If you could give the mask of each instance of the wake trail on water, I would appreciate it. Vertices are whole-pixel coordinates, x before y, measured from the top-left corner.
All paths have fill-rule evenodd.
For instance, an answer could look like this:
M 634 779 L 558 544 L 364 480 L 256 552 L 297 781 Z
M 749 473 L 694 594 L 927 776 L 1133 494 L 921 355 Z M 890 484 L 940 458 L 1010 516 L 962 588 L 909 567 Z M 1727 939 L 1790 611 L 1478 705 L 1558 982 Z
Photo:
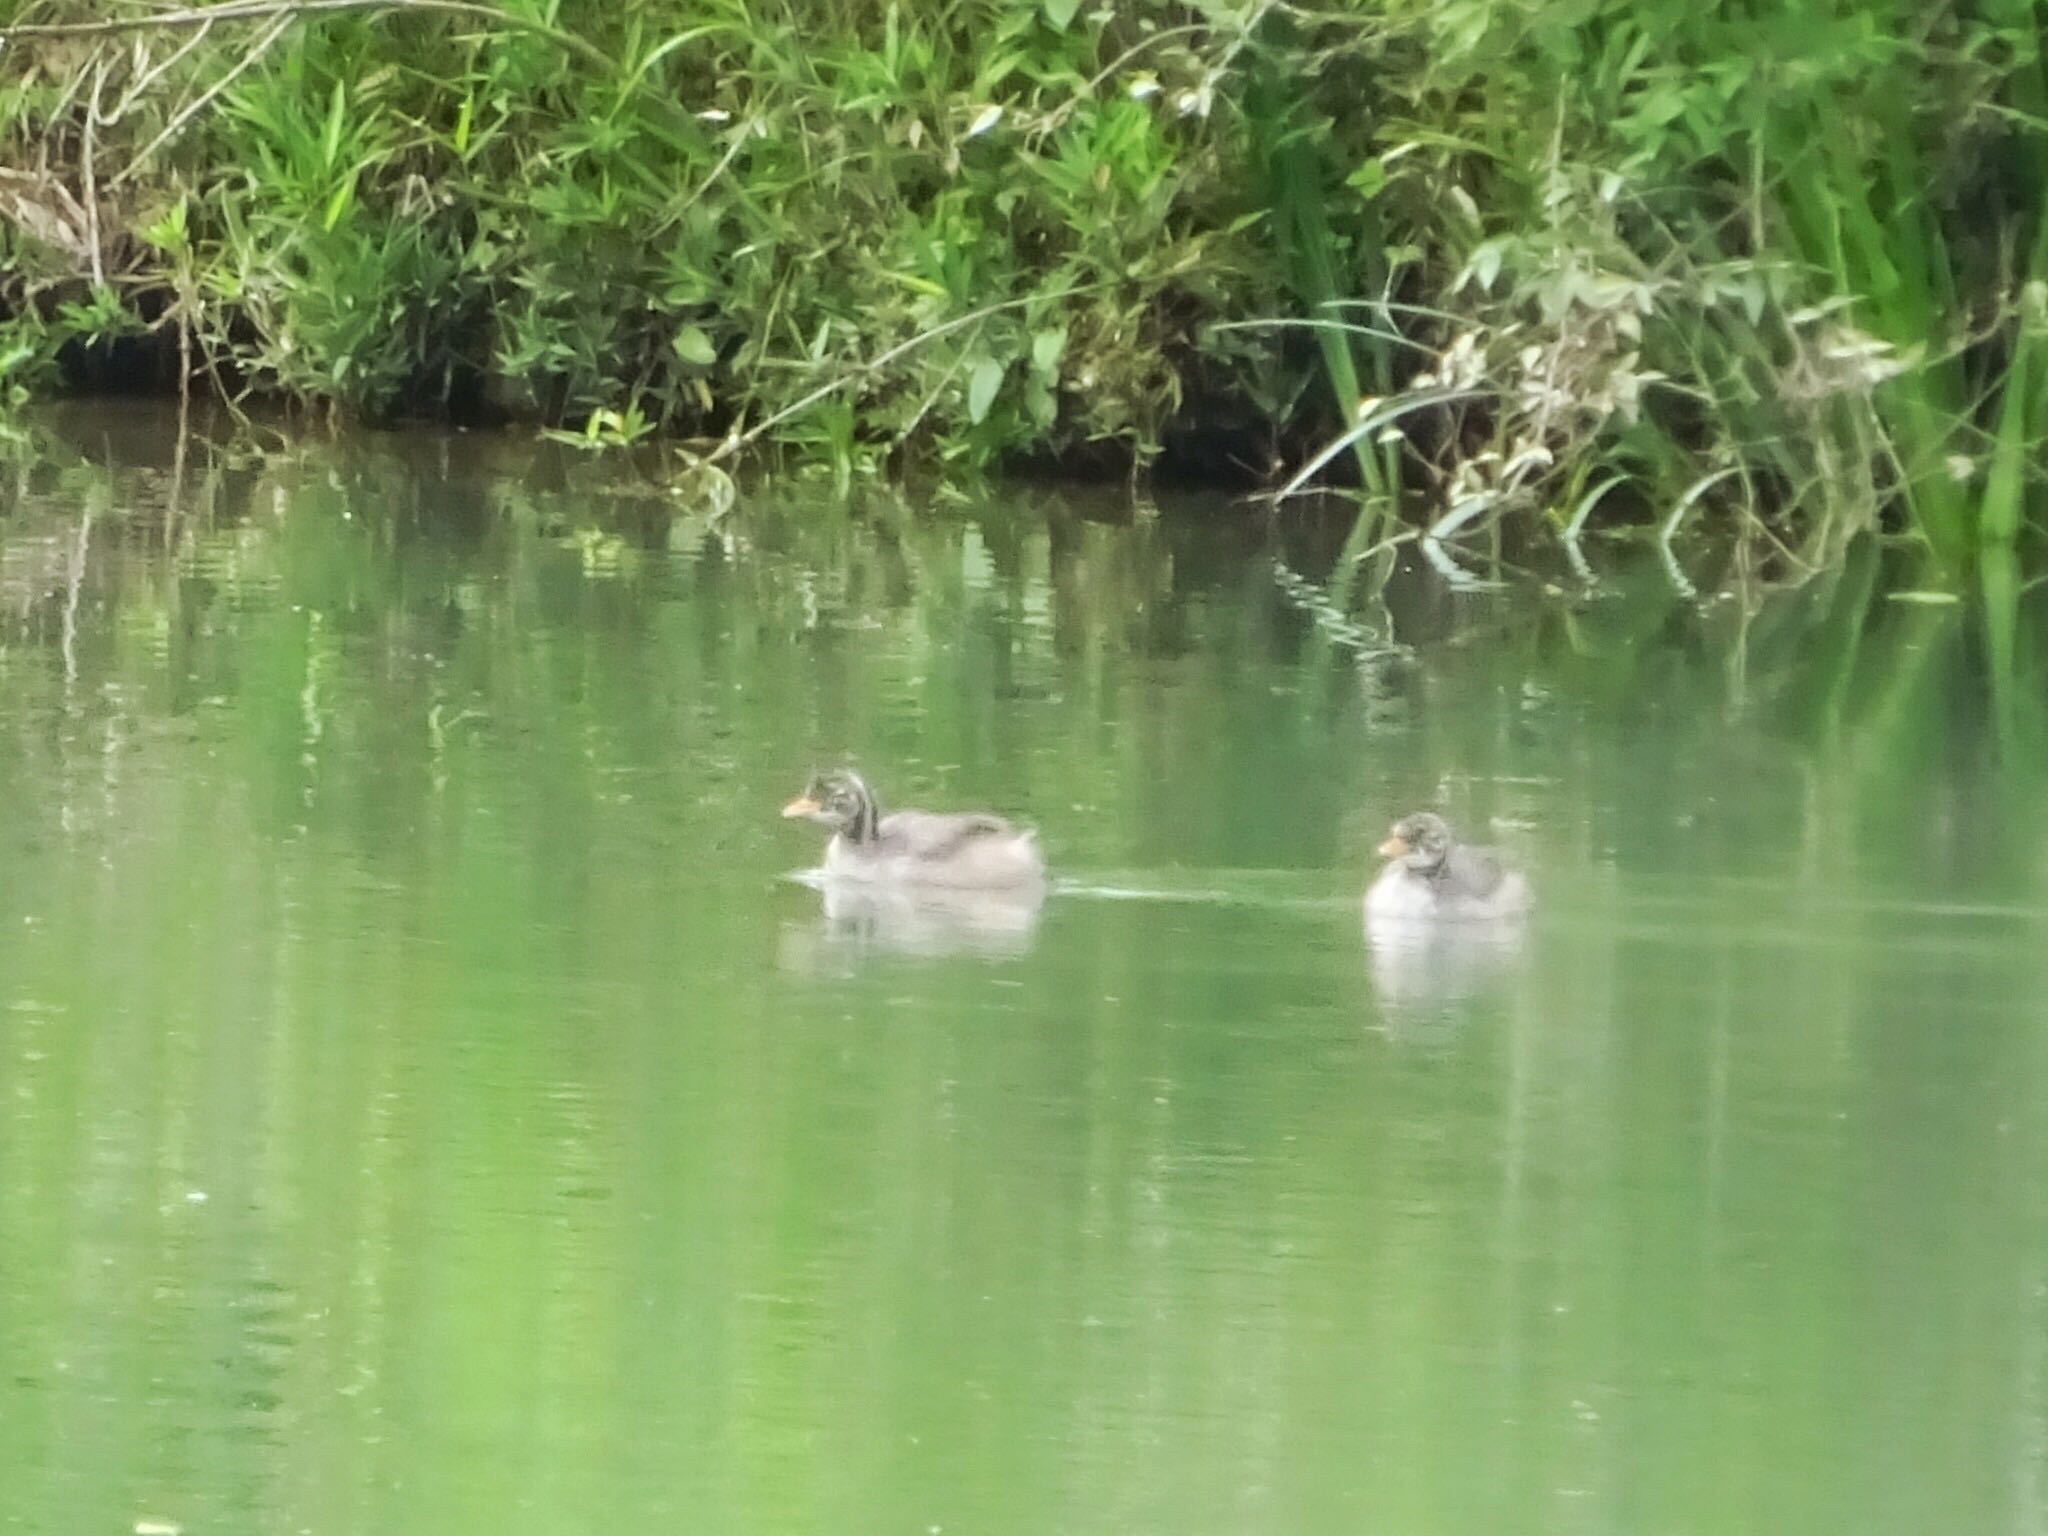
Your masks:
M 1118 871 L 1053 877 L 1046 886 L 1046 898 L 1065 901 L 1134 903 L 1327 914 L 1356 908 L 1359 893 L 1304 892 L 1299 871 L 1242 870 L 1229 873 L 1232 883 L 1172 884 Z M 1614 933 L 1647 936 L 1696 931 L 1699 919 L 1719 917 L 1729 886 L 1762 893 L 1783 889 L 1782 882 L 1722 879 L 1688 890 L 1635 889 L 1626 906 L 1640 920 L 1615 926 L 1611 913 L 1566 902 L 1566 908 L 1586 921 L 1607 924 Z M 1940 922 L 2048 923 L 2048 909 L 2024 905 L 1926 900 L 1876 894 L 1817 899 L 1807 896 L 1791 914 L 1815 919 L 1848 915 Z M 784 879 L 823 892 L 830 882 L 821 866 L 788 872 Z
M 1296 889 L 1257 889 L 1255 883 L 1297 883 L 1293 872 L 1246 871 L 1250 885 L 1172 885 L 1140 879 L 1124 879 L 1113 873 L 1096 876 L 1061 876 L 1047 882 L 1047 899 L 1143 903 L 1325 912 L 1356 905 L 1355 895 L 1310 894 Z M 829 880 L 821 867 L 790 872 L 785 878 L 815 890 L 824 890 Z
M 1272 910 L 1326 911 L 1355 904 L 1356 897 L 1306 894 L 1217 887 L 1175 887 L 1067 878 L 1053 881 L 1049 893 L 1054 896 L 1083 900 L 1258 908 Z

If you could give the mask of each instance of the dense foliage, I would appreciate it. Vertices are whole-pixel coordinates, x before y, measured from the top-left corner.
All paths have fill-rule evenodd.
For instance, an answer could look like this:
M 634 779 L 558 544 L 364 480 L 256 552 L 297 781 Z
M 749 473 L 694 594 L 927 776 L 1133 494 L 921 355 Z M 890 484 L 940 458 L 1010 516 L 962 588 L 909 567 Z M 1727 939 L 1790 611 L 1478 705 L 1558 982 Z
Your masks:
M 136 0 L 25 0 L 0 64 L 0 374 L 29 391 L 147 369 L 376 417 L 421 410 L 523 414 L 607 441 L 663 429 L 704 447 L 762 440 L 801 450 L 847 477 L 893 454 L 975 465 L 1025 457 L 1105 465 L 1180 450 L 1189 464 L 1281 482 L 1308 464 L 1355 472 L 1442 535 L 1532 516 L 1559 530 L 1626 515 L 1675 533 L 1695 515 L 1745 530 L 1789 570 L 1834 563 L 1847 536 L 1896 515 L 1956 565 L 2027 530 L 2036 445 L 2048 436 L 2048 88 L 2035 1 L 1349 0 L 1324 10 L 1263 2 L 1082 7 L 1081 0 L 653 0 L 604 6 L 585 0 L 243 0 L 197 23 Z

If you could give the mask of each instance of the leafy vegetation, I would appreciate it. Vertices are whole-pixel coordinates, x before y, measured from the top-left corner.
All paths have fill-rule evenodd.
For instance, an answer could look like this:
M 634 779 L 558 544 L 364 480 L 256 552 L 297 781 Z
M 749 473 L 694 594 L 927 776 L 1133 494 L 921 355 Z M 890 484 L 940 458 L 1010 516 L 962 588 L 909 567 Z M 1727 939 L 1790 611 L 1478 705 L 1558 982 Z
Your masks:
M 1349 472 L 1372 494 L 1358 549 L 1401 529 L 1453 575 L 1463 540 L 1648 525 L 1668 547 L 1698 526 L 1737 532 L 1787 577 L 1834 566 L 1858 532 L 1906 532 L 1957 574 L 2040 527 L 2039 450 L 2048 428 L 2048 83 L 2037 0 L 1765 0 L 1740 12 L 1670 0 L 1358 0 L 1311 11 L 1268 1 L 1084 8 L 1078 0 L 657 0 L 611 8 L 569 0 L 255 0 L 178 14 L 131 0 L 26 0 L 0 58 L 0 389 L 34 393 L 77 382 L 200 380 L 232 399 L 255 391 L 372 420 L 415 411 L 527 417 L 596 447 L 665 432 L 705 457 L 771 444 L 851 479 L 906 456 L 962 468 L 1022 460 L 1107 468 L 1173 454 L 1192 469 L 1300 489 Z

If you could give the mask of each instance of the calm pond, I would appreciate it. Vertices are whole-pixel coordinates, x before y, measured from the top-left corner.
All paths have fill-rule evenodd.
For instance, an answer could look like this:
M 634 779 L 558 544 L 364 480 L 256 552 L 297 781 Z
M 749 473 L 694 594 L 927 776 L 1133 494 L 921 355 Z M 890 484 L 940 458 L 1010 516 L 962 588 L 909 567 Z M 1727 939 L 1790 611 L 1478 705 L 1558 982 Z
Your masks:
M 2048 793 L 2041 751 L 1996 729 L 1966 607 L 1869 600 L 1875 556 L 1790 594 L 1695 605 L 1642 560 L 1595 596 L 1447 592 L 1423 566 L 1327 601 L 1337 533 L 1212 500 L 1151 512 L 1027 491 L 965 501 L 766 490 L 707 520 L 618 465 L 534 445 L 408 434 L 174 451 L 160 418 L 125 407 L 50 416 L 0 507 L 0 1527 L 23 1532 L 756 1533 L 1908 1533 L 2048 1530 Z M 776 815 L 813 767 L 854 760 L 893 803 L 1002 809 L 1037 824 L 1059 882 L 1038 912 L 833 907 L 802 881 L 820 836 Z M 1367 944 L 1358 902 L 1389 820 L 1425 805 L 1509 848 L 1531 873 L 1538 908 L 1518 940 L 1398 949 Z

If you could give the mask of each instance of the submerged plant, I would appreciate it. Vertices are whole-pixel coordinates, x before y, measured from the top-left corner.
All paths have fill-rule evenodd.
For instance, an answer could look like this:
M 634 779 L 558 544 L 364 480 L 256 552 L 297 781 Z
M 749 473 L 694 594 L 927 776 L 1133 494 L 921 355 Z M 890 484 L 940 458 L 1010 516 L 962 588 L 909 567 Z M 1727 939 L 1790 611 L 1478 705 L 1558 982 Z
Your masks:
M 580 431 L 545 429 L 543 436 L 579 449 L 594 450 L 630 447 L 651 435 L 655 425 L 635 406 L 629 406 L 624 410 L 598 409 L 590 412 Z

